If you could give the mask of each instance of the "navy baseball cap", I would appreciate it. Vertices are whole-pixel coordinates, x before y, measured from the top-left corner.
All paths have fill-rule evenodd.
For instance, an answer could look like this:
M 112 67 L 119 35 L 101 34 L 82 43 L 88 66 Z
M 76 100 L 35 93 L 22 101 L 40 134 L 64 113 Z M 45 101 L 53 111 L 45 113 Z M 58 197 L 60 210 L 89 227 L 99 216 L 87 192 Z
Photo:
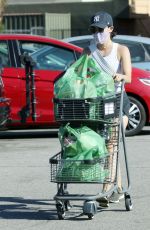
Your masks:
M 108 27 L 113 26 L 113 20 L 111 16 L 111 15 L 104 11 L 99 11 L 101 12 L 97 12 L 91 19 L 91 23 L 90 27 L 96 27 L 103 28 L 103 29 L 108 26 Z

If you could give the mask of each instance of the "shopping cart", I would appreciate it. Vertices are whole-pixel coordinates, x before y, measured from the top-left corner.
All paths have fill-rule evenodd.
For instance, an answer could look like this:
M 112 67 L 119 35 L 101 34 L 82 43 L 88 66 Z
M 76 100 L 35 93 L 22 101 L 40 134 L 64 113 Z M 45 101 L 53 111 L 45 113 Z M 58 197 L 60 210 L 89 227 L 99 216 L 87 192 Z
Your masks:
M 97 204 L 96 200 L 99 198 L 111 195 L 117 188 L 119 166 L 118 165 L 120 149 L 120 146 L 122 142 L 124 155 L 127 181 L 127 188 L 123 188 L 122 193 L 124 194 L 126 211 L 132 210 L 132 205 L 131 198 L 128 192 L 130 189 L 130 181 L 127 158 L 126 150 L 125 137 L 122 119 L 123 95 L 124 83 L 123 81 L 121 93 L 120 93 L 115 96 L 111 96 L 103 98 L 74 99 L 54 99 L 55 117 L 56 121 L 60 122 L 61 126 L 69 122 L 74 127 L 88 125 L 104 138 L 108 151 L 104 156 L 91 160 L 79 160 L 65 159 L 63 155 L 63 150 L 50 158 L 49 162 L 50 164 L 51 182 L 57 183 L 57 192 L 54 198 L 56 202 L 56 207 L 59 220 L 60 219 L 64 219 L 66 214 L 70 207 L 70 201 L 83 201 L 83 214 L 88 216 L 89 219 L 92 219 L 97 211 Z M 112 185 L 108 192 L 104 192 L 102 188 L 97 194 L 87 195 L 89 194 L 72 194 L 67 191 L 67 184 L 80 184 L 100 184 L 102 185 L 107 184 Z

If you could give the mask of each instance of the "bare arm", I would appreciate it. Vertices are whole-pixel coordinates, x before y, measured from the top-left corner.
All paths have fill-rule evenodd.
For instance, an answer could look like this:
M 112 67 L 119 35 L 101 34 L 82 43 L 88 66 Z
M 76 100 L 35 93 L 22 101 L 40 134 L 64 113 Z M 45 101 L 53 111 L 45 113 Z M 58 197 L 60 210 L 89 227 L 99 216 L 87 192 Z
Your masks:
M 126 83 L 130 83 L 131 81 L 131 71 L 132 73 L 131 58 L 130 53 L 128 47 L 121 45 L 119 45 L 118 50 L 118 55 L 120 59 L 122 67 L 123 73 L 124 74 L 121 74 L 117 73 L 115 79 L 117 81 L 125 80 Z

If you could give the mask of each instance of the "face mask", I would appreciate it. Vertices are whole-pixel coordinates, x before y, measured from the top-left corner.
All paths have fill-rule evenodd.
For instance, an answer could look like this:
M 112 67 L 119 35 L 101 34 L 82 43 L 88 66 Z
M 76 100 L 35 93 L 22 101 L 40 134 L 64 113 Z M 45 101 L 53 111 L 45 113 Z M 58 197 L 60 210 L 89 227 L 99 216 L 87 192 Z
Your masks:
M 109 36 L 109 32 L 107 31 L 105 31 L 101 33 L 100 32 L 96 33 L 92 36 L 94 36 L 95 43 L 98 44 L 100 44 L 98 43 L 102 44 L 106 43 Z

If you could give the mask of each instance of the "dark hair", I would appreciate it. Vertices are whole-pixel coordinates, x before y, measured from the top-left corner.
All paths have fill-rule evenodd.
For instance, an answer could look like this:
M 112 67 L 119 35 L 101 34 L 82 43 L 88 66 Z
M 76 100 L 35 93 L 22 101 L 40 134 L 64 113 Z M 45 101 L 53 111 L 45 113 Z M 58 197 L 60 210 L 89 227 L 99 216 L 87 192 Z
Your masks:
M 117 31 L 114 31 L 114 29 L 111 33 L 110 38 L 111 36 L 111 39 L 117 35 Z

